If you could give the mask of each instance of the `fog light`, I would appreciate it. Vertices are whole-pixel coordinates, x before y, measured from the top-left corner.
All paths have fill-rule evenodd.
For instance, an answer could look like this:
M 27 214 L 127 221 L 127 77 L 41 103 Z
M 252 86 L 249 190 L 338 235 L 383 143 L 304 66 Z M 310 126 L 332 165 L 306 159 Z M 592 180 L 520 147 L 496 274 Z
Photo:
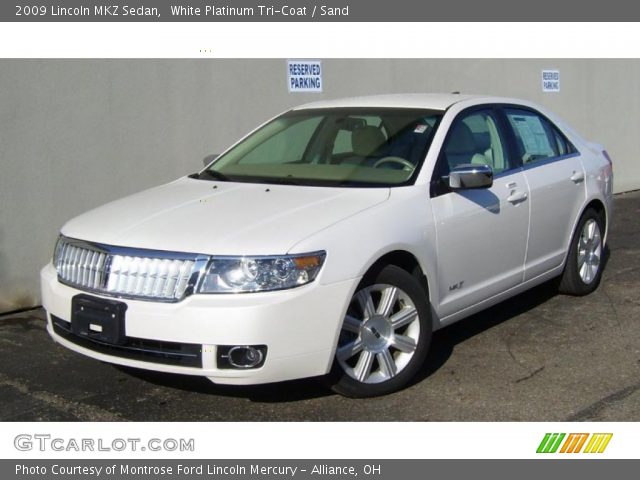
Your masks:
M 265 345 L 242 345 L 238 346 L 218 346 L 217 365 L 219 369 L 244 369 L 259 368 L 264 364 L 267 348 Z

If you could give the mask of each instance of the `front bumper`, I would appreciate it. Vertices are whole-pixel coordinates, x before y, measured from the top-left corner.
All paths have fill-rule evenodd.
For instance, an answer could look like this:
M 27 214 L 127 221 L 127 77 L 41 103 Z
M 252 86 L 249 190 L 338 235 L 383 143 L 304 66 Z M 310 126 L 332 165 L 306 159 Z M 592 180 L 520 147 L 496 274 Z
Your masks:
M 295 289 L 271 292 L 244 294 L 193 295 L 178 303 L 163 303 L 135 300 L 120 300 L 127 304 L 125 329 L 127 338 L 150 345 L 175 345 L 200 346 L 198 366 L 186 366 L 177 361 L 173 364 L 148 361 L 142 356 L 124 354 L 117 349 L 79 341 L 53 325 L 52 319 L 62 326 L 70 322 L 72 297 L 83 292 L 59 283 L 54 266 L 50 264 L 41 270 L 41 282 L 43 305 L 47 313 L 47 330 L 55 341 L 74 351 L 99 360 L 126 366 L 166 372 L 204 376 L 217 383 L 230 384 L 255 384 L 281 381 L 326 374 L 330 369 L 342 321 L 349 301 L 358 283 L 359 278 L 322 286 L 318 281 Z M 267 345 L 268 351 L 263 365 L 254 369 L 217 368 L 217 347 L 223 345 Z

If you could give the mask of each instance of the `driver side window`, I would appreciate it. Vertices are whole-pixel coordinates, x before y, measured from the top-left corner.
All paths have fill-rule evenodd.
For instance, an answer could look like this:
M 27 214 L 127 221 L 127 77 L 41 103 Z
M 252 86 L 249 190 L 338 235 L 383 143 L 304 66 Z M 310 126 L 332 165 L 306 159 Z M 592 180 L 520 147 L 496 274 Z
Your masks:
M 508 155 L 506 142 L 500 132 L 497 121 L 492 110 L 488 109 L 463 114 L 455 120 L 443 147 L 439 161 L 439 177 L 446 176 L 454 168 L 461 165 L 476 164 L 485 164 L 491 166 L 495 175 L 511 168 Z

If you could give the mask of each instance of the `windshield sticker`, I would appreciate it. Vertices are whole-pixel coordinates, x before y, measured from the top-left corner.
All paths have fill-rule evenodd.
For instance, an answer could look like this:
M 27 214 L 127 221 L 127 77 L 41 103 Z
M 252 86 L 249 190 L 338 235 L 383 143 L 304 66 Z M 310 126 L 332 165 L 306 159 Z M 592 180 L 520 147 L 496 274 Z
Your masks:
M 424 133 L 428 129 L 428 125 L 420 124 L 421 125 L 417 125 L 414 130 L 414 133 Z

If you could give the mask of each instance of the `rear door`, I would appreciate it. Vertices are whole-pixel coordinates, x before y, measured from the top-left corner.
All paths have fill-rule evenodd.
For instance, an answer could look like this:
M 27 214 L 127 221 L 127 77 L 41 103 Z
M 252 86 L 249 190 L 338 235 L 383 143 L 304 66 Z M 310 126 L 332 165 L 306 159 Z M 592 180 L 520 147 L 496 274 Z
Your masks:
M 432 203 L 437 235 L 438 289 L 439 297 L 438 314 L 441 319 L 518 285 L 522 282 L 529 219 L 528 190 L 526 181 L 517 160 L 510 155 L 506 140 L 506 126 L 497 111 L 489 106 L 481 109 L 465 110 L 455 119 L 444 142 L 432 180 Z M 450 191 L 446 185 L 449 171 L 458 164 L 489 164 L 494 169 L 494 182 L 492 187 L 486 189 Z
M 549 120 L 537 111 L 518 107 L 505 107 L 504 112 L 515 140 L 516 154 L 522 162 L 524 174 L 530 190 L 530 205 L 531 215 L 529 239 L 525 267 L 525 281 L 534 278 L 561 265 L 564 259 L 572 233 L 574 222 L 584 203 L 586 194 L 584 185 L 585 175 L 578 151 Z

